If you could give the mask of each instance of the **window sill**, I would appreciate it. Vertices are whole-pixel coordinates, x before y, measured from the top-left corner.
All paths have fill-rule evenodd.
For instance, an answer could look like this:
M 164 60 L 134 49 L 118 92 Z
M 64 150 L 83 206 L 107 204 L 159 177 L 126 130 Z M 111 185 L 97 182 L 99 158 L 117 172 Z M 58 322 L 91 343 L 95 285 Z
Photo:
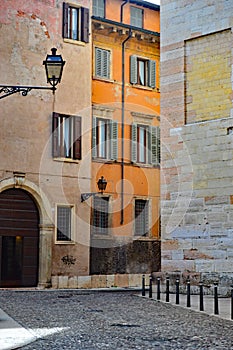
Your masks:
M 63 41 L 66 43 L 72 44 L 80 46 L 85 46 L 86 44 L 86 43 L 81 41 L 72 39 L 64 38 L 63 37 Z
M 54 161 L 66 163 L 72 163 L 79 164 L 80 160 L 77 160 L 69 158 L 65 158 L 61 157 L 62 158 L 53 158 Z
M 110 164 L 117 163 L 117 161 L 116 160 L 112 160 L 100 158 L 92 158 L 92 161 L 100 163 Z
M 97 80 L 102 81 L 108 83 L 114 83 L 115 81 L 111 79 L 105 78 L 103 77 L 93 76 L 93 80 Z
M 145 168 L 152 168 L 150 169 L 158 168 L 161 166 L 159 165 L 148 164 L 142 163 L 136 163 L 138 162 L 134 163 L 132 161 L 131 165 L 136 167 Z
M 159 90 L 156 88 L 154 88 L 147 86 L 136 84 L 127 84 L 127 85 L 132 87 L 135 88 L 143 90 L 156 92 Z
M 75 242 L 73 241 L 55 241 L 55 244 L 58 245 L 75 245 Z

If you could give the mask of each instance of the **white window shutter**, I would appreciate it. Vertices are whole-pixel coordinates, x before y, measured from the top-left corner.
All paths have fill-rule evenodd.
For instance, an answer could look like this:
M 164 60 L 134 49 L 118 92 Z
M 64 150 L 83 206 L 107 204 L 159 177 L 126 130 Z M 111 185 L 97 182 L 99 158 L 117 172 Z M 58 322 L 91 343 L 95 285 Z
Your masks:
M 96 121 L 96 117 L 93 117 L 92 122 L 92 158 L 96 158 L 97 156 L 97 142 L 96 127 L 97 123 Z
M 111 139 L 110 142 L 110 152 L 111 150 L 110 158 L 113 160 L 117 160 L 118 156 L 118 123 L 115 121 L 111 121 L 110 124 Z
M 137 56 L 135 55 L 131 55 L 130 58 L 130 83 L 133 84 L 137 84 Z
M 137 124 L 132 124 L 131 127 L 131 161 L 134 163 L 138 162 L 137 161 Z
M 156 61 L 152 60 L 149 60 L 148 65 L 149 71 L 149 75 L 148 73 L 149 77 L 149 87 L 155 88 L 156 84 Z
M 160 129 L 161 128 L 152 126 L 151 129 L 151 151 L 152 161 L 152 165 L 159 165 L 160 161 Z

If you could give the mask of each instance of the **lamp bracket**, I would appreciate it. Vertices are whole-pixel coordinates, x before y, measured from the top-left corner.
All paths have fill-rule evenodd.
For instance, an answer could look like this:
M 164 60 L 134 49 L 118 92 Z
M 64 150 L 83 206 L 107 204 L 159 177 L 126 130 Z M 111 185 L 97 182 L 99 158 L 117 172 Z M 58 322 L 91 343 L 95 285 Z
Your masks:
M 83 202 L 90 198 L 90 197 L 94 196 L 98 194 L 97 192 L 93 193 L 81 193 L 81 202 Z
M 0 85 L 0 99 L 1 99 L 16 93 L 22 93 L 22 96 L 27 96 L 28 92 L 30 92 L 32 89 L 37 90 L 53 90 L 53 94 L 56 89 L 55 87 L 34 86 L 20 86 L 4 85 Z M 4 95 L 1 95 L 2 94 Z

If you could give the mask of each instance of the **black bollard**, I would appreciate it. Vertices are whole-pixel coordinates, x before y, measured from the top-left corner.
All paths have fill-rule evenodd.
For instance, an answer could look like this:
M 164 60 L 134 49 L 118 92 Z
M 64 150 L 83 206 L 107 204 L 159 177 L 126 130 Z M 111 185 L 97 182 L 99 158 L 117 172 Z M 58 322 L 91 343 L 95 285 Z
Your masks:
M 200 311 L 204 311 L 204 307 L 203 296 L 203 286 L 202 282 L 199 283 L 200 291 Z
M 160 279 L 158 276 L 157 281 L 157 300 L 160 300 L 160 295 L 161 291 L 160 290 Z
M 145 296 L 146 295 L 145 286 L 145 275 L 142 275 L 142 296 Z
M 169 302 L 169 277 L 166 277 L 166 302 Z
M 190 280 L 188 276 L 187 283 L 187 307 L 191 307 L 191 300 L 190 285 Z
M 233 285 L 231 285 L 231 318 L 233 321 Z
M 218 289 L 218 284 L 216 281 L 214 284 L 214 314 L 217 315 L 219 314 L 218 299 L 218 294 L 217 287 Z
M 150 276 L 149 279 L 149 298 L 152 298 L 152 276 Z
M 179 278 L 177 278 L 176 281 L 176 304 L 179 304 Z

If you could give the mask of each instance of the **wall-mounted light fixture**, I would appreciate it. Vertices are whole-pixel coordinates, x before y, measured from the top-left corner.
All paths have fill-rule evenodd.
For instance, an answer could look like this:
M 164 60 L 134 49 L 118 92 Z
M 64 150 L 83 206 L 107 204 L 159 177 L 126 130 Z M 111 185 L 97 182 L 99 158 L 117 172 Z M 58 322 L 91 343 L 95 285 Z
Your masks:
M 99 191 L 102 195 L 105 190 L 107 185 L 107 182 L 102 175 L 101 178 L 98 180 L 97 184 Z M 85 201 L 92 196 L 96 196 L 95 195 L 99 193 L 96 192 L 92 193 L 82 193 L 81 196 L 81 202 L 84 202 Z
M 20 92 L 22 93 L 22 96 L 26 96 L 31 89 L 38 90 L 52 90 L 54 95 L 56 88 L 56 86 L 61 80 L 63 69 L 65 62 L 62 58 L 62 56 L 56 54 L 57 49 L 55 48 L 51 48 L 52 54 L 47 56 L 45 61 L 43 61 L 43 65 L 45 65 L 45 66 L 47 81 L 53 87 L 35 86 L 24 86 L 0 85 L 0 95 L 1 93 L 0 99 L 4 98 L 13 94 Z

